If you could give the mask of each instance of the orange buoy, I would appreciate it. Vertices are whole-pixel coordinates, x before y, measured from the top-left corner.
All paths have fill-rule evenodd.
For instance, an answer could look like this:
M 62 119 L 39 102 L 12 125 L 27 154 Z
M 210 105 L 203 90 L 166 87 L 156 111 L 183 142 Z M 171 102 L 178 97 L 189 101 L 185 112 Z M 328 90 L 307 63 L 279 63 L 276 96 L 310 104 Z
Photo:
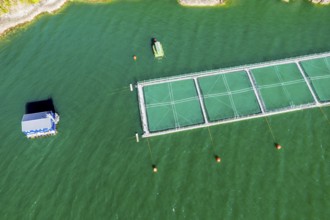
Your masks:
M 134 61 L 138 60 L 137 59 L 137 56 L 135 54 L 133 57 Z
M 276 144 L 275 146 L 277 150 L 279 150 L 283 147 L 279 144 Z
M 217 163 L 220 163 L 221 162 L 221 158 L 217 156 L 215 158 Z

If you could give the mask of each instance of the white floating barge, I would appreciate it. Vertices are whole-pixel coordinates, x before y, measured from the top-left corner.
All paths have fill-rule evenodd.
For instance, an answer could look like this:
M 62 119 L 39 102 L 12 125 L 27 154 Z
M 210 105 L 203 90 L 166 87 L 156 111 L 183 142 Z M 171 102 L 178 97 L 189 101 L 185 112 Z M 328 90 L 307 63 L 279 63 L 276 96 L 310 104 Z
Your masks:
M 26 136 L 28 138 L 35 138 L 45 136 L 56 135 L 57 132 L 56 127 L 59 121 L 59 116 L 58 114 L 51 111 L 46 111 L 44 112 L 35 113 L 29 114 L 25 114 L 22 119 L 21 125 L 22 127 L 22 131 Z

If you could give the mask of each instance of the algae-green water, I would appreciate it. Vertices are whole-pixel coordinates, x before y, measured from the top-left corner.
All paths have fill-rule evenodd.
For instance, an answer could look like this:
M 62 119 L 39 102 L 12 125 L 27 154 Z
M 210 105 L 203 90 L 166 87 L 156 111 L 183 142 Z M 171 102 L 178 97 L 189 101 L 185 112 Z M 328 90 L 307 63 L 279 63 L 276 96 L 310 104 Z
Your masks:
M 330 215 L 330 134 L 330 108 L 306 110 L 276 116 L 217 126 L 155 137 L 136 143 L 135 132 L 142 133 L 136 91 L 130 93 L 129 84 L 148 79 L 316 53 L 330 51 L 330 7 L 313 6 L 303 0 L 287 4 L 280 1 L 236 0 L 224 7 L 206 8 L 186 8 L 179 6 L 175 0 L 142 0 L 138 1 L 118 1 L 108 4 L 69 4 L 55 15 L 43 15 L 34 22 L 8 35 L 0 40 L 0 133 L 0 219 L 222 219 L 327 219 Z M 57 136 L 30 140 L 21 133 L 21 119 L 27 103 L 51 98 L 61 118 Z M 150 45 L 153 36 L 163 43 L 166 57 L 160 61 L 154 59 Z M 278 142 L 284 147 L 280 150 L 274 149 L 274 142 Z M 152 173 L 152 164 L 158 165 L 158 173 Z M 219 155 L 222 160 L 220 164 L 215 162 L 214 155 Z M 137 62 L 132 59 L 132 55 L 137 55 Z

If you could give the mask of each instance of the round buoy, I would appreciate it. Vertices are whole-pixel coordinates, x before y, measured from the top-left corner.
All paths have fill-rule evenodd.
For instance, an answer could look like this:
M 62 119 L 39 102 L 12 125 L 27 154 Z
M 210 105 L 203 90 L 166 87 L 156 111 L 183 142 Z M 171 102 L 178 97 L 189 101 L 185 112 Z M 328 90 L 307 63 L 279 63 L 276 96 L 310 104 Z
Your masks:
M 216 157 L 216 162 L 219 163 L 221 162 L 221 158 L 217 156 Z
M 279 150 L 283 147 L 282 146 L 278 144 L 276 144 L 276 149 Z
M 137 59 L 137 56 L 135 55 L 134 54 L 133 58 L 136 62 Z
M 153 167 L 153 172 L 155 173 L 159 172 L 158 171 L 157 167 Z

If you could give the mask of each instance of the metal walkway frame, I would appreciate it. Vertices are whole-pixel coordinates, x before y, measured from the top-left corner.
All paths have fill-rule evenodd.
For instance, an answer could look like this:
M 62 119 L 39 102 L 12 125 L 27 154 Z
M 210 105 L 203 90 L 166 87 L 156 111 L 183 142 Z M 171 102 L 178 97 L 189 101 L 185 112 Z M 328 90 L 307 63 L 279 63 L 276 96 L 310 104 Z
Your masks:
M 307 75 L 301 66 L 300 62 L 321 58 L 325 58 L 330 57 L 330 52 L 324 53 L 310 55 L 284 59 L 280 60 L 254 64 L 207 71 L 199 72 L 176 76 L 143 81 L 138 82 L 136 86 L 138 93 L 138 99 L 143 131 L 142 137 L 148 137 L 161 135 L 200 128 L 222 124 L 235 122 L 257 118 L 286 113 L 304 109 L 327 106 L 329 106 L 330 102 L 320 102 L 317 97 L 311 85 L 311 83 Z M 143 87 L 158 84 L 179 81 L 189 79 L 194 80 L 194 81 L 199 98 L 199 102 L 202 110 L 204 120 L 204 124 L 192 125 L 192 126 L 176 128 L 168 130 L 155 132 L 150 133 L 148 126 L 147 115 Z M 200 91 L 200 86 L 197 79 L 201 77 L 230 73 L 239 71 L 244 71 L 247 75 L 256 96 L 261 113 L 252 115 L 232 118 L 209 123 L 202 95 Z M 261 68 L 275 66 L 284 64 L 296 64 L 297 67 L 307 85 L 309 90 L 313 97 L 315 103 L 296 106 L 292 106 L 274 111 L 266 112 L 264 102 L 259 93 L 258 88 L 252 75 L 250 70 Z

